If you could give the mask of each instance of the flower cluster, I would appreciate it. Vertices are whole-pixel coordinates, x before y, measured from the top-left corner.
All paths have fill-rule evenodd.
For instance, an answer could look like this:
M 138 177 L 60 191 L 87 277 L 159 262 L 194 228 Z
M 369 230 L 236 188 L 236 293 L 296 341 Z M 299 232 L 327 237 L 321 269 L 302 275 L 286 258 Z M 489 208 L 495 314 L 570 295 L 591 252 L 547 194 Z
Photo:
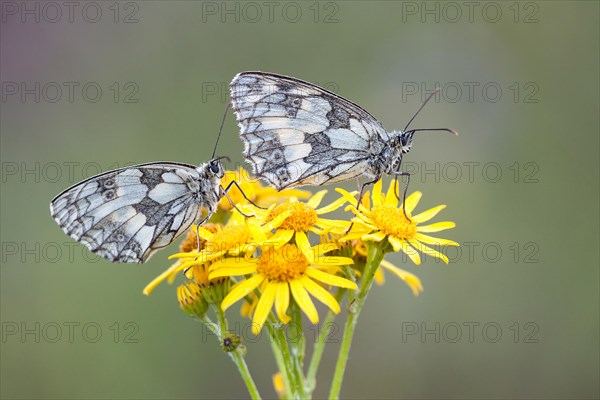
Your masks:
M 293 321 L 301 325 L 302 312 L 314 325 L 320 321 L 314 298 L 328 307 L 332 318 L 341 311 L 340 300 L 347 294 L 351 304 L 356 300 L 361 307 L 372 282 L 384 283 L 384 271 L 391 273 L 406 283 L 416 296 L 424 289 L 417 276 L 392 264 L 383 258 L 386 253 L 402 252 L 416 265 L 421 264 L 423 254 L 448 262 L 448 258 L 438 249 L 444 246 L 458 246 L 457 242 L 432 236 L 428 234 L 452 228 L 454 223 L 446 221 L 424 225 L 446 207 L 442 205 L 414 214 L 422 195 L 414 191 L 401 205 L 395 180 L 384 194 L 381 179 L 363 197 L 358 207 L 357 193 L 335 188 L 340 197 L 323 205 L 327 190 L 321 190 L 313 195 L 303 190 L 285 190 L 278 192 L 250 179 L 246 170 L 228 171 L 223 179 L 224 186 L 235 180 L 241 191 L 233 186 L 228 199 L 221 199 L 219 210 L 212 223 L 192 227 L 180 246 L 180 251 L 170 257 L 175 263 L 143 289 L 147 295 L 163 280 L 171 282 L 183 273 L 186 281 L 176 290 L 180 306 L 188 314 L 199 318 L 224 339 L 228 337 L 225 314 L 233 305 L 241 302 L 241 314 L 252 319 L 252 332 L 258 335 L 266 324 L 275 341 L 274 328 Z M 293 388 L 294 376 L 303 373 L 290 371 L 290 365 L 283 362 L 274 382 L 278 393 L 306 393 Z M 206 315 L 211 308 L 217 316 L 220 324 L 213 324 Z M 331 214 L 343 209 L 349 217 L 335 220 Z M 296 376 L 297 386 L 314 378 Z M 225 347 L 237 355 L 237 345 Z M 279 341 L 278 348 L 283 352 L 287 344 Z

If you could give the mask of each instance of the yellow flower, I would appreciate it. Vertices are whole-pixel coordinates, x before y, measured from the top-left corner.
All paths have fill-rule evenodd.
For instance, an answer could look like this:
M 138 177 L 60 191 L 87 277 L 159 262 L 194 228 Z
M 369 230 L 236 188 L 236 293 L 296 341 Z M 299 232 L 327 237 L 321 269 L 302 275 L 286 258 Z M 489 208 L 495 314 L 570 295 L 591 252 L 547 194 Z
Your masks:
M 233 211 L 228 223 L 224 226 L 217 224 L 208 224 L 201 226 L 192 225 L 180 248 L 181 252 L 171 255 L 169 259 L 179 259 L 172 266 L 157 277 L 146 286 L 143 293 L 148 295 L 164 280 L 173 281 L 179 272 L 195 267 L 207 268 L 214 260 L 228 253 L 236 255 L 246 251 L 251 251 L 256 245 L 251 243 L 255 234 L 260 228 L 252 218 L 247 220 L 240 213 Z M 197 248 L 198 234 L 200 238 L 201 252 Z M 262 238 L 264 233 L 260 232 Z
M 403 251 L 417 266 L 421 261 L 419 252 L 442 260 L 448 264 L 448 257 L 426 245 L 451 246 L 458 246 L 459 244 L 451 240 L 433 237 L 425 234 L 453 228 L 455 224 L 449 221 L 439 222 L 428 225 L 418 225 L 433 218 L 447 206 L 441 205 L 430 209 L 413 216 L 412 212 L 416 207 L 422 195 L 420 192 L 415 192 L 406 198 L 406 214 L 410 218 L 406 218 L 402 205 L 398 206 L 398 199 L 396 195 L 396 180 L 392 181 L 386 194 L 382 194 L 382 179 L 373 186 L 372 201 L 372 207 L 367 203 L 363 202 L 358 210 L 353 206 L 346 207 L 357 215 L 351 220 L 362 228 L 345 236 L 345 240 L 360 239 L 366 241 L 382 242 L 386 238 L 395 251 Z M 356 203 L 356 198 L 351 194 L 338 187 L 337 191 L 343 195 L 348 201 Z
M 379 285 L 383 285 L 385 281 L 384 270 L 387 270 L 395 275 L 406 283 L 412 291 L 414 295 L 418 295 L 423 291 L 423 287 L 419 278 L 415 275 L 409 272 L 395 266 L 387 260 L 382 260 L 378 269 L 376 270 L 374 278 L 375 282 Z M 367 250 L 366 243 L 359 239 L 351 240 L 352 250 L 352 257 L 358 266 L 364 265 L 367 259 Z M 360 271 L 356 272 L 360 275 Z
M 224 176 L 221 181 L 221 187 L 226 188 L 232 181 L 236 181 L 239 186 L 239 189 L 233 185 L 228 192 L 228 196 L 232 200 L 233 204 L 248 204 L 248 200 L 243 195 L 259 206 L 268 206 L 274 203 L 280 202 L 289 197 L 306 198 L 310 196 L 310 192 L 296 189 L 289 189 L 278 191 L 271 187 L 263 187 L 259 181 L 255 178 L 251 178 L 248 172 L 244 169 L 240 167 L 237 171 L 226 171 Z M 219 209 L 228 211 L 233 208 L 227 197 L 223 196 L 219 202 Z
M 233 286 L 221 305 L 223 311 L 258 288 L 261 294 L 253 316 L 253 333 L 258 335 L 274 304 L 277 317 L 284 323 L 290 322 L 290 317 L 286 314 L 290 301 L 290 292 L 296 303 L 314 325 L 318 323 L 319 315 L 309 294 L 328 306 L 334 313 L 339 313 L 340 307 L 334 297 L 317 282 L 340 287 L 356 290 L 357 286 L 354 282 L 323 271 L 320 267 L 328 267 L 334 265 L 348 265 L 353 263 L 352 258 L 324 256 L 328 246 L 319 245 L 301 250 L 301 245 L 286 244 L 282 246 L 265 245 L 261 246 L 261 254 L 257 257 L 242 259 L 238 257 L 232 257 L 220 260 L 211 265 L 210 279 L 219 277 L 253 275 L 240 281 Z
M 410 288 L 415 296 L 419 295 L 423 291 L 423 287 L 421 282 L 419 278 L 415 275 L 409 272 L 395 266 L 386 260 L 382 260 L 379 267 L 375 273 L 375 282 L 379 285 L 381 285 L 385 282 L 385 278 L 383 270 L 384 269 L 392 273 L 405 282 Z
M 251 319 L 252 319 L 255 310 L 258 303 L 258 297 L 255 292 L 251 292 L 253 293 L 249 293 L 246 299 L 243 303 L 240 309 L 240 315 L 243 317 L 247 317 Z
M 307 234 L 309 231 L 321 235 L 326 232 L 339 233 L 345 232 L 351 224 L 347 221 L 326 219 L 321 217 L 321 215 L 334 211 L 342 206 L 347 199 L 341 198 L 324 207 L 319 207 L 327 191 L 323 190 L 313 195 L 310 199 L 305 202 L 301 202 L 294 198 L 290 199 L 284 203 L 272 206 L 267 210 L 253 209 L 258 221 L 264 224 L 264 228 L 267 230 L 277 229 L 274 235 L 268 241 L 276 246 L 282 246 L 294 238 L 297 243 L 308 244 L 308 238 Z M 306 249 L 310 246 L 303 246 L 302 249 Z M 304 256 L 310 257 L 309 253 Z
M 179 247 L 180 252 L 191 256 L 179 259 L 166 270 L 154 279 L 144 288 L 143 293 L 148 296 L 162 281 L 166 280 L 170 283 L 173 283 L 178 273 L 184 269 L 188 268 L 194 264 L 189 262 L 194 260 L 197 254 L 198 244 L 197 228 L 196 225 L 192 225 L 189 229 L 187 234 L 181 243 Z M 222 224 L 207 223 L 201 228 L 207 231 L 215 233 L 222 231 Z M 201 248 L 205 246 L 206 242 L 207 241 L 200 237 L 200 246 Z M 203 283 L 197 280 L 198 285 Z M 185 263 L 184 267 L 181 266 Z
M 200 263 L 205 263 L 221 257 L 227 254 L 235 256 L 252 250 L 262 243 L 259 238 L 266 240 L 265 234 L 254 218 L 246 218 L 234 210 L 227 224 L 217 231 L 212 231 L 201 226 L 199 227 L 192 226 L 192 230 L 197 231 L 201 239 L 202 247 L 200 253 L 195 249 L 188 252 L 182 252 L 171 255 L 169 259 L 178 258 L 182 260 L 179 270 L 184 269 L 192 265 Z

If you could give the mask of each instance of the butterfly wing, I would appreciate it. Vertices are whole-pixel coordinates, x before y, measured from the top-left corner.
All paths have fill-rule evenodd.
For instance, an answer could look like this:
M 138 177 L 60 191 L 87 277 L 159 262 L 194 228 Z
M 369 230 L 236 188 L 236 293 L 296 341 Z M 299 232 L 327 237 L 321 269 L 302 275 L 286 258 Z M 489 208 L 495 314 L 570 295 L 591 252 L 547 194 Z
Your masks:
M 194 165 L 161 162 L 138 165 L 111 171 L 88 179 L 73 186 L 55 197 L 50 204 L 51 214 L 64 232 L 87 247 L 92 251 L 113 262 L 141 263 L 145 261 L 157 250 L 168 245 L 194 222 L 200 212 L 197 197 L 199 176 Z
M 232 103 L 241 131 L 240 135 L 245 145 L 244 156 L 252 166 L 256 175 L 265 179 L 279 190 L 289 186 L 318 185 L 346 180 L 364 174 L 370 159 L 379 154 L 389 140 L 388 135 L 382 125 L 369 113 L 357 105 L 331 92 L 295 78 L 260 72 L 243 72 L 235 76 L 230 85 Z

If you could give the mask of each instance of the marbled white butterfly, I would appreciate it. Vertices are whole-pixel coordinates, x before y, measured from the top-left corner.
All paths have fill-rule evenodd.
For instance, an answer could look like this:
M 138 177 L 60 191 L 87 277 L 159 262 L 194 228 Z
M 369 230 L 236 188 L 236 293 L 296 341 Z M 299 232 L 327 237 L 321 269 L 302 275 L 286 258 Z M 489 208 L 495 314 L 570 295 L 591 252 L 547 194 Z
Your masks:
M 442 130 L 457 134 L 449 128 L 416 129 L 397 131 L 387 132 L 378 120 L 358 105 L 329 91 L 299 79 L 265 72 L 242 72 L 235 76 L 230 85 L 231 100 L 245 147 L 244 156 L 253 167 L 255 175 L 264 179 L 279 190 L 288 187 L 306 185 L 320 185 L 348 180 L 355 177 L 364 176 L 369 179 L 361 188 L 380 179 L 383 173 L 394 175 L 410 175 L 400 170 L 402 156 L 410 150 L 414 132 L 421 130 Z
M 209 214 L 201 223 L 214 213 L 224 190 L 220 185 L 224 172 L 219 158 L 199 166 L 170 162 L 159 162 L 136 165 L 107 172 L 87 179 L 64 191 L 53 199 L 50 205 L 51 215 L 65 233 L 86 246 L 92 251 L 113 262 L 139 263 L 144 262 L 157 250 L 166 246 L 181 234 L 195 221 L 199 219 L 201 207 L 205 207 Z
M 50 206 L 51 215 L 65 233 L 86 246 L 92 251 L 113 262 L 140 263 L 147 261 L 154 252 L 170 244 L 195 222 L 199 225 L 207 221 L 217 209 L 219 200 L 224 196 L 232 203 L 227 193 L 233 185 L 237 186 L 243 196 L 251 202 L 234 179 L 225 189 L 221 185 L 221 179 L 224 175 L 221 157 L 215 158 L 216 144 L 211 161 L 196 166 L 188 164 L 171 162 L 153 162 L 110 171 L 87 179 L 65 190 L 52 200 Z M 203 219 L 201 213 L 203 208 L 208 212 Z M 217 145 L 223 126 L 222 122 L 217 139 Z M 223 123 L 228 110 L 227 106 Z

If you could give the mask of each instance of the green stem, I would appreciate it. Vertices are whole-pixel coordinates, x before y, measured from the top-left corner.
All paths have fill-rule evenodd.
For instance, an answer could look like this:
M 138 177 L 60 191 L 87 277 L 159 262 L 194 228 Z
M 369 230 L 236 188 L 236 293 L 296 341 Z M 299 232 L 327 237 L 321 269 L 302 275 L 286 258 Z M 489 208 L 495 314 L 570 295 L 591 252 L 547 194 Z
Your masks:
M 250 395 L 251 398 L 256 400 L 261 399 L 259 392 L 249 370 L 242 353 L 242 349 L 238 348 L 228 353 L 234 363 L 237 367 Z M 206 316 L 202 320 L 211 330 L 216 333 L 221 344 L 223 344 L 224 335 L 228 333 L 227 322 L 224 314 L 219 304 L 215 305 L 218 321 L 218 329 Z M 214 329 L 211 329 L 212 325 Z
M 303 371 L 303 367 L 305 350 L 305 341 L 303 333 L 302 320 L 302 313 L 300 307 L 295 303 L 292 308 L 293 312 L 292 326 L 295 330 L 294 335 L 294 340 L 291 340 L 290 347 L 294 368 L 294 374 L 298 385 L 298 389 L 297 393 L 301 399 L 307 398 L 305 382 Z
M 249 393 L 251 398 L 257 400 L 261 399 L 260 394 L 251 375 L 240 349 L 239 348 L 234 351 L 229 353 L 232 359 L 237 366 L 242 378 L 246 384 Z
M 297 398 L 298 382 L 295 375 L 291 356 L 287 342 L 275 318 L 271 313 L 265 325 L 269 332 L 271 345 L 278 365 L 279 370 L 282 374 L 284 384 L 286 393 L 292 398 Z
M 326 318 L 316 340 L 308 371 L 307 374 L 307 393 L 311 394 L 314 390 L 316 386 L 316 377 L 318 369 L 324 350 L 326 342 L 334 321 L 336 314 L 330 310 L 327 314 Z M 339 303 L 345 293 L 345 290 L 338 288 L 335 295 L 335 299 Z
M 339 398 L 340 391 L 352 341 L 359 315 L 373 282 L 376 271 L 384 257 L 387 241 L 384 242 L 375 244 L 371 243 L 368 244 L 368 254 L 366 263 L 359 292 L 349 313 L 346 322 L 341 346 L 337 361 L 331 389 L 329 396 L 330 400 Z

